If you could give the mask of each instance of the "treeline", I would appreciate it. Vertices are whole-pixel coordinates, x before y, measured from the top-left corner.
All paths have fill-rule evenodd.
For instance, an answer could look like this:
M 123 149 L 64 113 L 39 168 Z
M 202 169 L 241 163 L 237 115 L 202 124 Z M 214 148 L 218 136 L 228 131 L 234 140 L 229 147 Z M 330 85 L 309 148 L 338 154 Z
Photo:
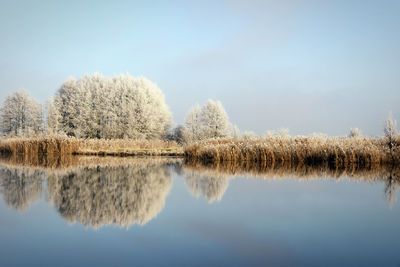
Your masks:
M 71 78 L 62 84 L 54 96 L 48 100 L 44 110 L 40 103 L 23 90 L 14 93 L 7 96 L 1 108 L 0 127 L 2 135 L 8 137 L 31 137 L 60 135 L 86 139 L 124 139 L 147 140 L 173 140 L 181 142 L 191 142 L 211 138 L 226 137 L 230 135 L 231 127 L 227 114 L 220 102 L 210 100 L 201 108 L 197 105 L 189 112 L 184 126 L 173 127 L 172 116 L 163 94 L 156 84 L 143 77 L 133 77 L 128 74 L 109 78 L 98 74 L 84 76 L 78 79 Z
M 240 133 L 239 128 L 230 122 L 228 115 L 220 101 L 209 100 L 202 106 L 197 104 L 189 110 L 183 125 L 174 126 L 171 113 L 167 105 L 163 94 L 156 84 L 143 77 L 133 77 L 127 74 L 109 78 L 97 74 L 84 76 L 78 79 L 70 78 L 62 84 L 53 97 L 48 100 L 44 109 L 40 103 L 33 98 L 26 92 L 21 90 L 7 96 L 0 110 L 0 127 L 1 135 L 5 137 L 21 137 L 66 136 L 82 139 L 131 140 L 152 140 L 173 141 L 187 145 L 214 139 L 229 138 L 249 140 L 261 137 L 251 132 Z M 398 133 L 395 120 L 390 117 L 386 122 L 384 131 L 389 149 L 393 150 L 398 144 Z M 355 128 L 350 130 L 348 138 L 357 138 L 362 137 L 361 131 Z M 282 129 L 278 135 L 283 137 L 288 136 L 288 130 Z M 276 135 L 272 132 L 266 132 L 265 137 Z

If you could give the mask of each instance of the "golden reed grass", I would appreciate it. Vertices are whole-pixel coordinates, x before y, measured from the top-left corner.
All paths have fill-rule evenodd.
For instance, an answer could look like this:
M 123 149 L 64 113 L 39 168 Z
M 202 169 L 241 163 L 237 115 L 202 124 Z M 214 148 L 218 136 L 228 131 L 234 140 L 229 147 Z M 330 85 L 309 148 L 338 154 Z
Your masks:
M 20 138 L 0 139 L 0 154 L 24 155 L 26 157 L 31 157 L 36 158 L 36 155 L 42 155 L 44 154 L 49 156 L 66 155 L 98 155 L 121 156 L 178 156 L 183 155 L 183 150 L 181 146 L 175 142 L 164 141 L 132 140 L 117 139 L 113 140 L 97 139 L 82 139 L 62 137 L 45 137 L 41 138 Z
M 261 137 L 248 140 L 234 139 L 217 139 L 204 141 L 186 146 L 185 149 L 185 160 L 194 162 L 196 161 L 208 163 L 231 162 L 235 163 L 246 162 L 258 162 L 258 165 L 270 166 L 278 163 L 287 162 L 300 163 L 308 165 L 313 165 L 325 162 L 343 167 L 350 165 L 371 166 L 378 164 L 399 164 L 400 160 L 400 149 L 395 150 L 392 154 L 386 145 L 384 138 L 361 137 L 357 138 L 339 137 L 297 137 L 271 136 L 269 137 Z

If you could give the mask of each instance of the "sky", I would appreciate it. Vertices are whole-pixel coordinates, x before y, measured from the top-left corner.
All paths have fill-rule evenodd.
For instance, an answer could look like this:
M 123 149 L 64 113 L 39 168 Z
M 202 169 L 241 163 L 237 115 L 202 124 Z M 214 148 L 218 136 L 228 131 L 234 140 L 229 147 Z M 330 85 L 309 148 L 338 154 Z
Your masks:
M 390 111 L 400 121 L 400 1 L 383 0 L 319 1 L 271 1 L 265 0 L 183 1 L 0 1 L 0 102 L 9 94 L 23 88 L 42 103 L 49 97 L 54 95 L 63 82 L 72 76 L 77 77 L 98 72 L 108 77 L 128 73 L 134 76 L 144 76 L 157 84 L 164 94 L 176 124 L 182 124 L 190 107 L 197 103 L 201 105 L 209 99 L 221 101 L 233 123 L 241 129 L 261 134 L 268 130 L 288 129 L 292 135 L 307 135 L 315 132 L 333 135 L 347 135 L 350 128 L 357 127 L 366 135 L 382 135 L 383 123 Z

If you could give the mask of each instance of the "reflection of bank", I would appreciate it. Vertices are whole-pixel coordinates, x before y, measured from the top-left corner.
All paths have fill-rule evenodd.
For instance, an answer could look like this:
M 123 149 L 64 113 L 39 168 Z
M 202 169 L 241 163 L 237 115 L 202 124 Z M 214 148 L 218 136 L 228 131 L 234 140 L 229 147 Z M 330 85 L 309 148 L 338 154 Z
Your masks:
M 311 165 L 289 162 L 284 162 L 272 164 L 268 164 L 252 161 L 247 161 L 238 163 L 228 161 L 216 164 L 210 164 L 199 162 L 190 162 L 186 161 L 183 168 L 183 171 L 188 189 L 196 196 L 203 195 L 210 203 L 221 200 L 229 184 L 230 179 L 237 176 L 250 177 L 268 180 L 271 179 L 295 179 L 301 181 L 305 181 L 317 179 L 332 179 L 337 180 L 346 179 L 370 183 L 381 182 L 385 184 L 385 188 L 384 193 L 390 207 L 396 199 L 398 190 L 400 187 L 400 166 L 378 164 L 373 167 L 364 167 L 359 165 L 349 164 L 342 168 L 327 163 L 316 165 Z
M 88 227 L 98 228 L 104 225 L 113 224 L 122 227 L 128 227 L 133 224 L 145 224 L 157 215 L 164 207 L 166 198 L 171 188 L 173 171 L 183 174 L 188 190 L 195 196 L 203 196 L 211 203 L 221 200 L 228 187 L 230 179 L 237 176 L 254 177 L 265 179 L 295 179 L 302 180 L 328 178 L 337 180 L 345 177 L 352 180 L 374 183 L 381 182 L 386 184 L 385 193 L 390 206 L 395 197 L 400 184 L 400 168 L 393 166 L 379 166 L 375 168 L 366 168 L 350 165 L 345 168 L 332 168 L 328 165 L 315 166 L 297 164 L 288 164 L 261 165 L 256 162 L 246 162 L 240 165 L 227 163 L 218 165 L 186 164 L 182 165 L 180 160 L 174 159 L 165 159 L 91 158 L 84 157 L 61 161 L 55 165 L 48 160 L 45 168 L 33 167 L 24 167 L 17 161 L 0 163 L 0 192 L 6 204 L 10 207 L 20 211 L 27 211 L 31 204 L 40 199 L 42 193 L 42 184 L 47 181 L 47 196 L 49 204 L 54 204 L 61 216 L 71 223 L 77 222 Z M 64 164 L 62 168 L 58 167 L 60 162 Z
M 88 166 L 59 169 L 52 169 L 42 170 L 37 168 L 8 166 L 0 165 L 0 187 L 5 201 L 9 206 L 22 211 L 28 209 L 30 204 L 42 196 L 42 181 L 47 181 L 47 196 L 49 204 L 54 204 L 60 215 L 70 223 L 78 222 L 83 225 L 98 228 L 108 224 L 112 224 L 127 228 L 133 224 L 144 225 L 158 214 L 164 207 L 166 198 L 170 190 L 172 182 L 171 174 L 173 166 L 181 162 L 170 160 L 140 159 L 136 160 L 120 160 L 124 163 L 120 166 L 114 161 L 110 161 L 110 164 L 92 164 Z

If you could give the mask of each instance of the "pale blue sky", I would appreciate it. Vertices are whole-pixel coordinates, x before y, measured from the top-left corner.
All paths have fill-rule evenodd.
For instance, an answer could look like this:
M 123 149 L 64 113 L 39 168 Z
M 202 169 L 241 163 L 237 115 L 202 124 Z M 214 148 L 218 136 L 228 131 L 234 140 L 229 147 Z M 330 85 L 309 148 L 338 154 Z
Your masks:
M 244 130 L 251 130 L 261 134 L 269 129 L 289 128 L 292 134 L 308 134 L 314 132 L 323 132 L 333 135 L 346 135 L 351 127 L 359 127 L 367 135 L 381 135 L 382 124 L 389 111 L 400 121 L 400 1 L 209 1 L 6 1 L 0 0 L 0 99 L 20 88 L 24 88 L 43 103 L 70 76 L 78 77 L 86 73 L 100 72 L 107 77 L 128 72 L 134 76 L 142 75 L 157 83 L 165 95 L 176 122 L 181 124 L 187 111 L 194 103 L 202 104 L 209 98 L 219 100 L 223 103 L 232 121 Z

